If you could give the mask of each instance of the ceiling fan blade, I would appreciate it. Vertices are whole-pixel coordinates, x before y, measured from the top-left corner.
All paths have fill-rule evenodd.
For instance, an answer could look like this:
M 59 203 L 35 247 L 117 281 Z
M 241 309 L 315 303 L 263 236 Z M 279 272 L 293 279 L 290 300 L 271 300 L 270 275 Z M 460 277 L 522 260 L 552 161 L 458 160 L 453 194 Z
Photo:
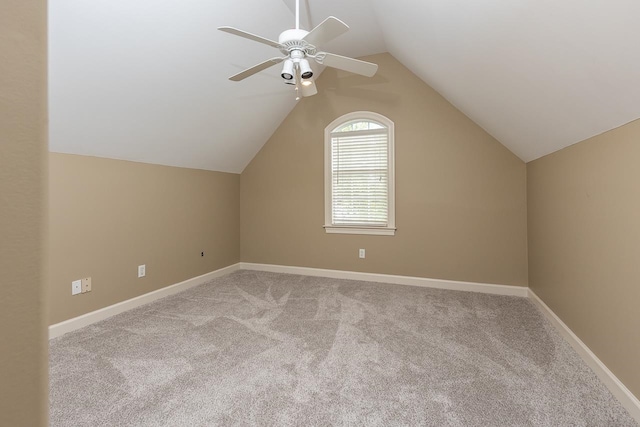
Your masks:
M 277 57 L 273 58 L 267 60 L 252 67 L 230 77 L 229 76 L 229 80 L 236 81 L 240 81 L 257 73 L 270 67 L 283 61 L 286 57 L 281 58 Z
M 316 55 L 316 61 L 320 64 L 339 69 L 368 77 L 372 77 L 377 71 L 379 65 L 372 63 L 334 54 L 323 52 L 321 52 Z
M 312 79 L 302 79 L 300 75 L 300 70 L 296 68 L 295 78 L 296 102 L 302 97 L 306 97 L 311 96 L 317 94 L 317 89 L 315 85 L 315 81 Z M 306 82 L 311 84 L 305 85 Z
M 308 85 L 301 84 L 301 94 L 303 97 L 307 97 L 312 96 L 318 93 L 317 88 L 315 84 L 315 81 L 311 80 L 310 79 L 311 83 L 312 84 Z
M 316 46 L 316 47 L 325 43 L 347 32 L 349 28 L 344 22 L 332 16 L 330 16 L 308 33 L 303 39 L 310 44 Z
M 218 30 L 231 34 L 262 43 L 276 48 L 280 48 L 282 46 L 278 42 L 271 40 L 265 38 L 233 27 L 224 26 L 222 27 L 218 27 Z

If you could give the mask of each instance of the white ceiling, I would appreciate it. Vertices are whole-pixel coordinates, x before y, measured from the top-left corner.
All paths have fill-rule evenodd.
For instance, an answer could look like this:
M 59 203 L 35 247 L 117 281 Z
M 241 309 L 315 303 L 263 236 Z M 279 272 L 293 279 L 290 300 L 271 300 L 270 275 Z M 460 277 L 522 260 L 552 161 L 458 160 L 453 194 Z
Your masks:
M 54 0 L 49 3 L 50 77 L 50 147 L 52 151 L 240 173 L 295 105 L 292 88 L 281 83 L 277 66 L 241 82 L 229 82 L 227 77 L 279 53 L 276 49 L 216 31 L 217 26 L 229 25 L 276 40 L 281 31 L 294 26 L 293 0 Z M 631 0 L 303 0 L 302 26 L 316 25 L 331 14 L 349 24 L 352 30 L 322 48 L 327 51 L 354 57 L 388 51 L 526 162 L 628 122 L 640 118 L 640 26 L 636 22 L 640 12 L 640 1 Z

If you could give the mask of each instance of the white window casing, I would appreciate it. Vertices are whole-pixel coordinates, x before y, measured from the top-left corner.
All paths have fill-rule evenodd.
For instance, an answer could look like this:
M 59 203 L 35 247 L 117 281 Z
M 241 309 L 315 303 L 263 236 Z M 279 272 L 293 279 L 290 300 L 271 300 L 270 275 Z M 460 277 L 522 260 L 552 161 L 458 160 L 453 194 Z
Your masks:
M 377 113 L 360 111 L 346 114 L 335 120 L 325 128 L 325 229 L 327 233 L 388 235 L 395 235 L 395 186 L 394 125 L 392 121 Z

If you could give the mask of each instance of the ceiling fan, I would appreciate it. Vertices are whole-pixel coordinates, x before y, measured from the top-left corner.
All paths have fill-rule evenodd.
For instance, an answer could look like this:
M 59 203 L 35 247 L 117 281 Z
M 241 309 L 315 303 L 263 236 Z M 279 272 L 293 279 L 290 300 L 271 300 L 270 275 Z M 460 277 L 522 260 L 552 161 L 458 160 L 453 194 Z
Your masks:
M 376 64 L 326 52 L 318 51 L 318 46 L 323 44 L 345 33 L 349 28 L 344 22 L 332 16 L 329 17 L 309 32 L 299 28 L 299 0 L 296 0 L 296 28 L 287 30 L 281 33 L 277 42 L 236 28 L 225 26 L 217 28 L 219 30 L 280 49 L 285 56 L 272 58 L 256 65 L 230 77 L 231 81 L 240 81 L 274 65 L 284 62 L 281 76 L 287 84 L 295 85 L 297 100 L 302 96 L 311 96 L 317 93 L 313 78 L 313 71 L 309 64 L 308 57 L 320 64 L 369 77 L 374 76 L 379 65 Z

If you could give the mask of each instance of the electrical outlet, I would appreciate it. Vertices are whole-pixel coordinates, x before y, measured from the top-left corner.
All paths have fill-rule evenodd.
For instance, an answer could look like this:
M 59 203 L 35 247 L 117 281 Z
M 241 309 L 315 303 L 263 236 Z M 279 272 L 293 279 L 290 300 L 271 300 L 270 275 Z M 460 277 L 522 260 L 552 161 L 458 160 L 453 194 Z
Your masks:
M 204 257 L 205 253 L 203 250 L 201 253 L 201 257 Z
M 139 265 L 138 268 L 138 278 L 145 277 L 146 273 L 146 265 Z
M 72 281 L 72 295 L 76 295 L 82 293 L 82 280 L 74 280 L 76 281 Z
M 359 249 L 359 258 L 360 258 L 364 259 L 365 257 L 365 249 Z
M 83 278 L 82 281 L 82 293 L 91 292 L 92 288 L 91 279 L 91 277 L 87 277 L 89 278 Z

